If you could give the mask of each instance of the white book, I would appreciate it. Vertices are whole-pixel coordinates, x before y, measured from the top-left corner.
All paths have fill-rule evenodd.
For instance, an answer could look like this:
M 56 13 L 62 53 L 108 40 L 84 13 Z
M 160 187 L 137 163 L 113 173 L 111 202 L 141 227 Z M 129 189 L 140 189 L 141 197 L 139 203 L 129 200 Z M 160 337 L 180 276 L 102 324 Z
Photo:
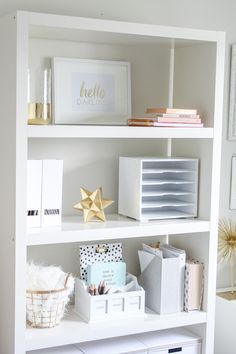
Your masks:
M 62 192 L 63 170 L 63 160 L 43 160 L 42 177 L 42 227 L 49 226 L 56 226 L 61 224 L 62 202 Z
M 41 227 L 41 202 L 42 180 L 42 160 L 28 160 L 27 165 L 27 228 L 36 227 Z

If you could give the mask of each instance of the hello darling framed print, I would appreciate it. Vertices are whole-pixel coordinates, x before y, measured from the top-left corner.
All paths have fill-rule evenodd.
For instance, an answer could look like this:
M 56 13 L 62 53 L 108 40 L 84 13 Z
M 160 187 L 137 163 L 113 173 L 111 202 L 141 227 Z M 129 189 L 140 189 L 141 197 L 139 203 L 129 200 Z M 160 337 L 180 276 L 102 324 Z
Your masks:
M 131 113 L 131 99 L 130 76 L 130 63 L 121 61 L 93 60 L 55 57 L 52 59 L 53 79 L 53 110 L 54 124 L 91 124 L 98 125 L 102 124 L 107 125 L 126 125 Z

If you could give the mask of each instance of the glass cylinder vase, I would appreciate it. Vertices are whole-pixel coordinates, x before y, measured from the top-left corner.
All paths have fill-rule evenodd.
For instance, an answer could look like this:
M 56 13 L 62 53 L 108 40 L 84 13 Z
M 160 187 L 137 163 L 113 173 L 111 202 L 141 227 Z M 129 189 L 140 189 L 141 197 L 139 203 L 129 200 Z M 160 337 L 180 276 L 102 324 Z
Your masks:
M 39 68 L 37 69 L 29 69 L 28 72 L 28 124 L 33 125 L 45 125 L 51 123 L 51 69 L 47 68 Z

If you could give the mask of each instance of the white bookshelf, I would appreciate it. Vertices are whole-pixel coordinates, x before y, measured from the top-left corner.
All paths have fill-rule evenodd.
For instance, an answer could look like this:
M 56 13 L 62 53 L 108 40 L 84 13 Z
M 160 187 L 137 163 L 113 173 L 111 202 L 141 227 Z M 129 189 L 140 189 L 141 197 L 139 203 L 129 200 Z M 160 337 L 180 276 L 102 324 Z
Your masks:
M 2 50 L 0 61 L 1 87 L 4 93 L 0 98 L 2 128 L 0 132 L 0 156 L 1 160 L 0 189 L 2 201 L 0 208 L 1 221 L 0 226 L 1 236 L 0 260 L 1 278 L 5 280 L 2 288 L 0 309 L 3 326 L 0 332 L 1 351 L 5 354 L 22 354 L 29 350 L 169 328 L 186 326 L 203 337 L 203 354 L 213 354 L 213 344 L 217 247 L 217 229 L 219 194 L 222 111 L 224 72 L 224 33 L 220 32 L 82 18 L 25 12 L 21 11 L 0 19 L 0 42 Z M 82 242 L 119 239 L 124 242 L 125 256 L 129 259 L 128 266 L 138 273 L 136 251 L 140 242 L 151 239 L 157 240 L 170 235 L 169 241 L 178 246 L 185 247 L 190 257 L 198 257 L 206 266 L 203 312 L 182 313 L 163 316 L 148 313 L 144 319 L 109 322 L 89 325 L 83 322 L 71 311 L 58 328 L 39 330 L 25 327 L 25 261 L 35 259 L 43 263 L 61 264 L 65 271 L 77 270 L 76 258 L 70 253 Z M 123 60 L 131 62 L 132 111 L 134 115 L 144 113 L 146 107 L 155 105 L 197 108 L 203 117 L 205 128 L 156 128 L 115 126 L 27 126 L 27 66 L 49 65 L 52 56 L 62 56 L 92 59 Z M 118 157 L 127 156 L 166 156 L 196 158 L 200 160 L 198 218 L 170 219 L 148 222 L 140 222 L 117 215 L 118 185 Z M 26 225 L 26 175 L 27 159 L 56 159 L 64 159 L 63 222 L 61 228 L 48 228 L 28 231 Z M 110 208 L 107 222 L 84 224 L 81 217 L 71 207 L 80 200 L 79 186 L 83 186 L 92 190 L 101 185 L 104 191 L 104 196 L 116 200 Z M 163 189 L 161 193 L 169 193 Z

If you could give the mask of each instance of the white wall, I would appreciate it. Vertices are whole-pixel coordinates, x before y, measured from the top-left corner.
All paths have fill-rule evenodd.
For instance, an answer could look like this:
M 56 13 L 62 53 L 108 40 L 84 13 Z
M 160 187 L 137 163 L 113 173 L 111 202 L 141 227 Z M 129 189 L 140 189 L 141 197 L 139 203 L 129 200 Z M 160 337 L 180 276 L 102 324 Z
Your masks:
M 236 152 L 236 142 L 228 141 L 227 136 L 228 104 L 229 70 L 229 63 L 230 45 L 236 41 L 236 23 L 235 18 L 236 8 L 236 4 L 235 0 L 177 0 L 83 0 L 0 0 L 0 15 L 12 11 L 16 9 L 63 14 L 113 19 L 128 21 L 151 23 L 176 26 L 188 27 L 226 31 L 226 68 L 225 91 L 224 118 L 222 164 L 221 190 L 220 213 L 221 217 L 226 216 L 230 216 L 236 219 L 236 211 L 229 211 L 230 173 L 231 155 Z M 218 287 L 223 287 L 229 285 L 229 269 L 224 265 L 218 268 Z M 225 352 L 216 354 L 229 354 Z

